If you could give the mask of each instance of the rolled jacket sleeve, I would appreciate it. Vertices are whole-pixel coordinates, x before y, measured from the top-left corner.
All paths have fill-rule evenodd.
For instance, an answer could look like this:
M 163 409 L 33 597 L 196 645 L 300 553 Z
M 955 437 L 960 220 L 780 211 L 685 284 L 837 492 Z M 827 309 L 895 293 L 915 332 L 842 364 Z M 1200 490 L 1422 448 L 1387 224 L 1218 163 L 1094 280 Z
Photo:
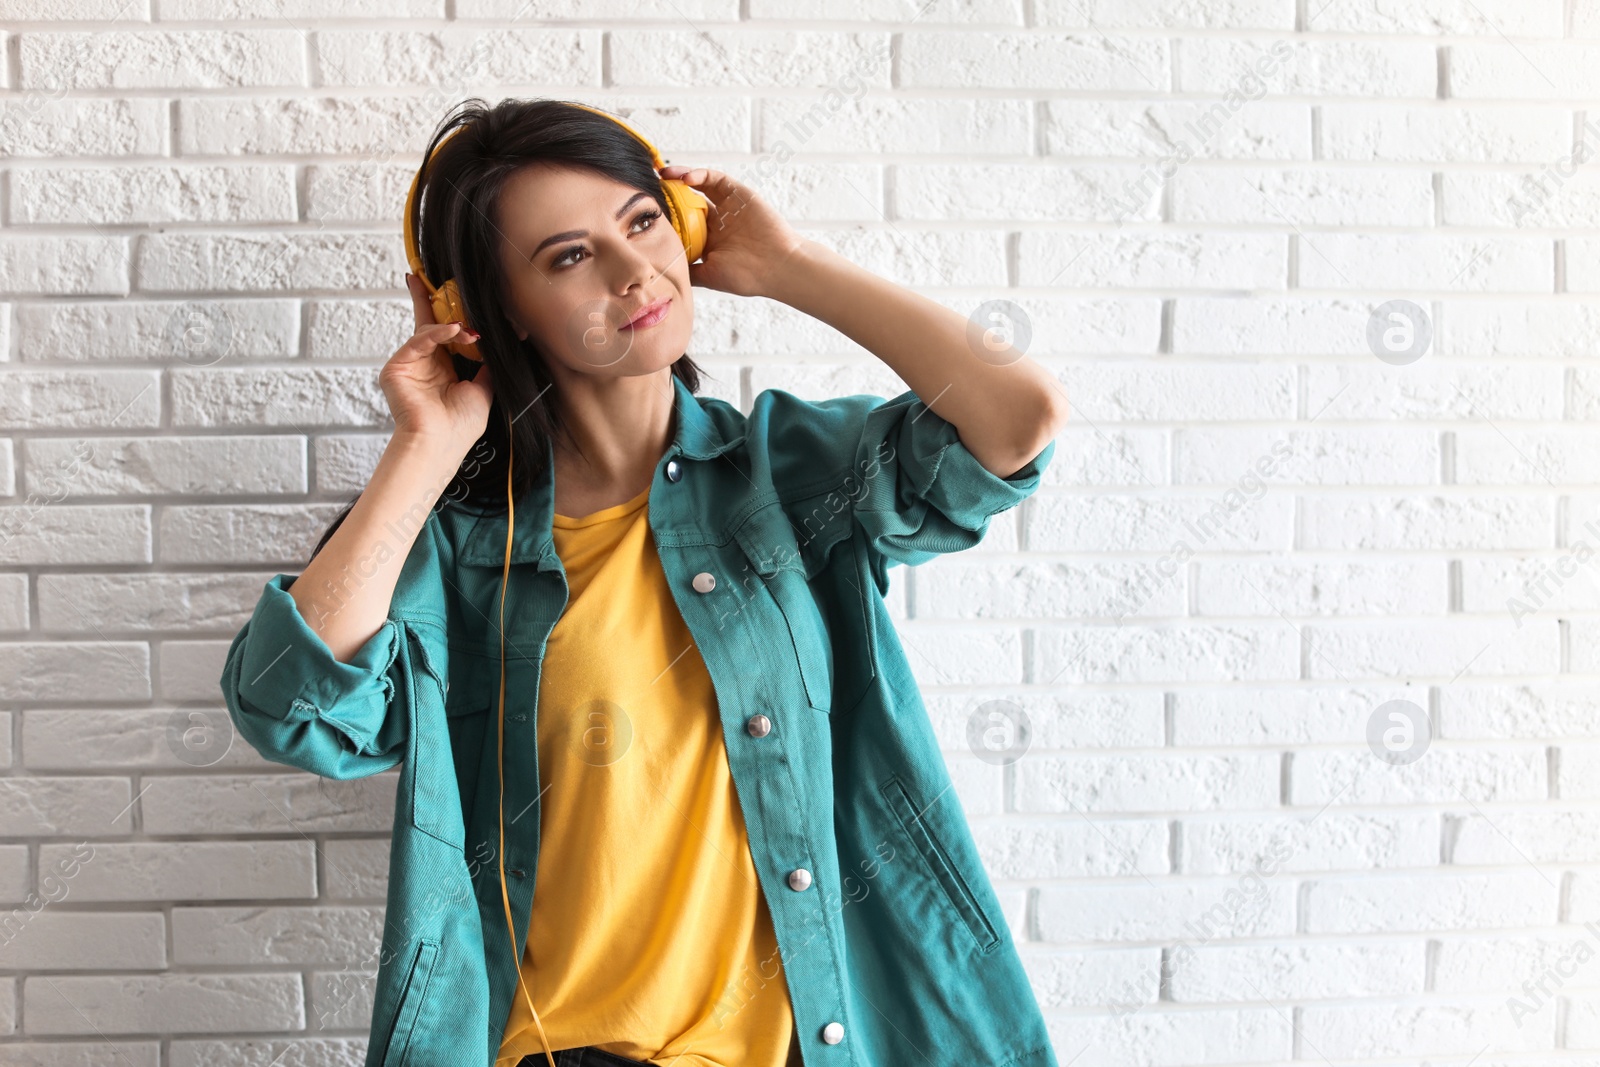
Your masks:
M 356 778 L 375 773 L 400 763 L 405 735 L 405 716 L 391 714 L 397 689 L 405 683 L 396 662 L 403 636 L 401 623 L 390 617 L 347 663 L 336 659 L 321 637 L 307 623 L 287 589 L 298 576 L 280 573 L 267 582 L 250 619 L 230 644 L 220 682 L 230 715 L 239 733 L 266 758 L 332 778 Z
M 863 533 L 876 566 L 920 564 L 938 555 L 970 548 L 982 540 L 993 516 L 1017 505 L 1035 491 L 1055 449 L 1055 440 L 1007 478 L 988 471 L 961 441 L 956 426 L 935 413 L 911 389 L 888 399 L 866 393 L 809 403 L 780 390 L 766 390 L 758 401 L 770 423 L 775 481 L 788 486 L 801 514 L 823 510 L 805 504 L 822 496 L 833 502 L 827 510 L 849 510 Z

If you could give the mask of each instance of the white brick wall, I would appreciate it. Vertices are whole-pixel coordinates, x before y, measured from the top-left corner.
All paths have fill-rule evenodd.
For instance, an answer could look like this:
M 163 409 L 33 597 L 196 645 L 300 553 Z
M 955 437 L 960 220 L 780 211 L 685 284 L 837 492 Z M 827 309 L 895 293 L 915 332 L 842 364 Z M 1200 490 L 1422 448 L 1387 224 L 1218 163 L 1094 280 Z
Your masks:
M 167 743 L 175 715 L 225 720 L 215 683 L 227 645 L 272 573 L 298 570 L 325 524 L 371 472 L 388 424 L 374 369 L 410 330 L 398 212 L 428 130 L 461 96 L 570 96 L 628 111 L 672 160 L 721 166 L 754 184 L 809 236 L 963 311 L 1004 296 L 1030 317 L 1033 354 L 1057 372 L 1074 410 L 1043 488 L 972 551 L 895 574 L 891 605 L 1064 1063 L 1093 1067 L 1335 1063 L 1577 1064 L 1600 1055 L 1600 650 L 1600 0 L 974 0 L 965 4 L 762 0 L 0 0 L 0 599 L 0 925 L 0 1064 L 349 1065 L 362 1056 L 384 892 L 394 777 L 326 783 L 262 761 L 242 740 L 197 769 Z M 789 308 L 702 291 L 694 352 L 717 376 L 704 391 L 742 404 L 770 385 L 816 397 L 905 387 L 865 352 Z M 1027 710 L 1033 747 L 1004 769 L 966 750 L 967 721 L 980 703 L 1004 698 Z M 1400 298 L 1426 310 L 1432 344 L 1414 363 L 1379 360 L 1368 339 L 1374 308 Z M 1392 766 L 1368 746 L 1396 700 L 1420 709 L 1435 736 L 1416 761 Z M 228 327 L 232 351 L 216 365 L 185 363 L 171 340 L 192 301 Z

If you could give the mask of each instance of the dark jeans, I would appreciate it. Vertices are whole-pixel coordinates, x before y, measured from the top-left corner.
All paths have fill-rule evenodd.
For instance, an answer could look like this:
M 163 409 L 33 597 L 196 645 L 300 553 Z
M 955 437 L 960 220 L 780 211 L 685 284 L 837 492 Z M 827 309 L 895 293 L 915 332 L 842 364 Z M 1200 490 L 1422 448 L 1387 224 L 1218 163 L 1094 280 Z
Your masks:
M 631 1059 L 602 1050 L 592 1045 L 562 1050 L 551 1050 L 557 1067 L 631 1067 L 646 1062 Z M 516 1067 L 549 1067 L 543 1050 L 536 1054 L 526 1055 Z

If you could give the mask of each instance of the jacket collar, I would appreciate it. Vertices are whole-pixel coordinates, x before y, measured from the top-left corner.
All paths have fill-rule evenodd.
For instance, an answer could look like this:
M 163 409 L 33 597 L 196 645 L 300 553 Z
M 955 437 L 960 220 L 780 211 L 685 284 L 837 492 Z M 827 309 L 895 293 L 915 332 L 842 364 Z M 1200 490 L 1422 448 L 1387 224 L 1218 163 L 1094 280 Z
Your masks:
M 540 570 L 558 569 L 561 565 L 553 544 L 553 445 L 547 438 L 544 471 L 515 509 L 516 529 L 512 539 L 511 563 L 537 562 Z M 721 424 L 706 412 L 700 399 L 673 373 L 675 436 L 656 466 L 651 489 L 662 477 L 666 461 L 677 455 L 696 460 L 713 459 L 744 440 L 745 435 L 725 436 Z M 461 564 L 502 567 L 505 563 L 507 518 L 504 512 L 479 516 L 466 535 L 459 557 Z

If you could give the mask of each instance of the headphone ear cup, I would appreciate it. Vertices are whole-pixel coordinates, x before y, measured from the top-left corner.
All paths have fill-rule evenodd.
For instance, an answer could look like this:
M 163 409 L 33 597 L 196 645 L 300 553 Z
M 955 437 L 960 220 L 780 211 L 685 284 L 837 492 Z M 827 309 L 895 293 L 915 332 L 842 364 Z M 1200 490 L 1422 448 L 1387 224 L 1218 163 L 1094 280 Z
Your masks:
M 466 329 L 473 329 L 466 319 L 465 309 L 456 281 L 452 278 L 436 291 L 432 297 L 432 309 L 436 323 L 461 321 Z M 448 341 L 443 344 L 446 350 L 481 363 L 483 359 L 474 343 Z
M 710 201 L 700 192 L 680 179 L 664 179 L 661 183 L 663 191 L 672 209 L 674 229 L 678 232 L 685 248 L 688 263 L 696 262 L 704 252 L 706 242 Z

